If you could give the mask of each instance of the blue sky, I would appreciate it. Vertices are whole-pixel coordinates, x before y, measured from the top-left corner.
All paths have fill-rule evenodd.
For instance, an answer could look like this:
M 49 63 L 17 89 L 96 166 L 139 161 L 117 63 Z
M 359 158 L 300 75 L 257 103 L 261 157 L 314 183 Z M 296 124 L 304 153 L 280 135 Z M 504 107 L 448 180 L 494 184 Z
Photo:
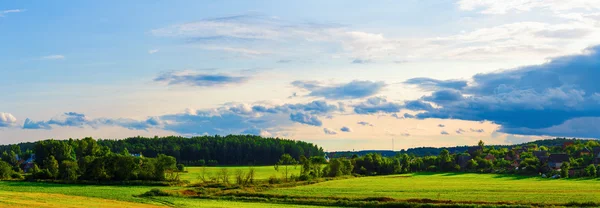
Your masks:
M 0 144 L 53 138 L 61 139 L 91 136 L 98 138 L 120 138 L 138 135 L 256 134 L 311 141 L 331 150 L 356 149 L 390 149 L 391 138 L 395 139 L 396 149 L 419 146 L 448 146 L 470 144 L 482 139 L 488 143 L 507 144 L 557 136 L 595 138 L 600 137 L 596 123 L 600 123 L 600 87 L 594 79 L 598 74 L 598 45 L 600 41 L 600 3 L 593 1 L 484 0 L 368 1 L 155 1 L 22 1 L 3 1 L 0 5 L 0 113 Z

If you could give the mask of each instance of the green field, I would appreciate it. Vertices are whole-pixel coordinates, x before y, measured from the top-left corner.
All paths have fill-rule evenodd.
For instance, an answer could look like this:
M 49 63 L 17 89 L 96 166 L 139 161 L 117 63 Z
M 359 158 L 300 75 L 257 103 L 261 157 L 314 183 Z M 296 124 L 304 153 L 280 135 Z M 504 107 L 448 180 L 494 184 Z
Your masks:
M 414 199 L 423 199 L 481 202 L 543 203 L 560 204 L 571 202 L 595 202 L 600 201 L 600 179 L 562 179 L 558 180 L 533 177 L 489 174 L 445 173 L 434 174 L 429 173 L 369 177 L 333 180 L 309 185 L 286 188 L 277 188 L 262 192 L 268 194 L 307 197 L 344 197 L 351 198 L 388 197 L 401 200 Z M 0 186 L 0 207 L 71 207 L 75 208 L 84 207 L 239 207 L 307 207 L 284 204 L 270 204 L 266 202 L 255 203 L 234 201 L 199 199 L 180 197 L 162 197 L 142 198 L 133 196 L 144 193 L 153 188 L 159 188 L 163 190 L 172 190 L 185 189 L 185 187 L 120 186 L 58 184 L 50 183 L 1 181 Z M 272 166 L 256 167 L 257 179 L 265 179 L 277 173 Z M 182 175 L 183 179 L 194 181 L 199 173 L 200 168 L 192 167 L 187 169 L 189 172 Z M 246 171 L 248 167 L 227 167 L 230 172 L 241 169 Z M 207 171 L 217 172 L 221 168 L 213 167 Z
M 558 180 L 530 177 L 489 174 L 455 174 L 451 173 L 433 174 L 424 174 L 412 174 L 372 177 L 365 177 L 352 179 L 331 181 L 305 186 L 275 189 L 267 192 L 273 194 L 301 196 L 316 196 L 359 197 L 389 197 L 399 199 L 425 199 L 463 201 L 508 202 L 567 203 L 572 201 L 579 202 L 595 202 L 600 201 L 600 180 L 595 179 L 583 180 L 570 179 L 566 180 Z
M 281 173 L 277 172 L 274 168 L 274 166 L 254 166 L 255 171 L 255 180 L 265 180 L 272 176 L 281 177 Z M 204 167 L 186 167 L 187 173 L 183 173 L 179 176 L 181 180 L 187 180 L 191 182 L 198 182 L 200 181 L 199 177 L 203 168 Z M 250 167 L 246 166 L 229 166 L 231 167 L 226 167 L 231 177 L 229 178 L 233 179 L 234 175 L 235 175 L 236 171 L 240 170 L 246 173 L 248 172 Z M 208 174 L 216 175 L 223 167 L 205 167 Z M 290 174 L 300 175 L 300 167 L 298 166 L 294 167 L 290 166 L 291 170 L 292 170 Z

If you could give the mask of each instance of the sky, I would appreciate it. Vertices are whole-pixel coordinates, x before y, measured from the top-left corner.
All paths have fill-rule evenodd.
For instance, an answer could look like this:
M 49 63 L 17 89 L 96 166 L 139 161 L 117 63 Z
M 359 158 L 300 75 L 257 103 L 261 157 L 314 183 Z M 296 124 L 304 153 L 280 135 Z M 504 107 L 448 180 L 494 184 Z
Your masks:
M 87 137 L 115 139 L 137 136 L 254 134 L 313 142 L 327 150 L 403 149 L 412 147 L 472 145 L 481 139 L 488 144 L 512 144 L 556 137 L 600 138 L 600 13 L 600 0 L 420 0 L 390 1 L 317 0 L 293 1 L 142 0 L 66 1 L 3 0 L 0 5 L 0 144 Z

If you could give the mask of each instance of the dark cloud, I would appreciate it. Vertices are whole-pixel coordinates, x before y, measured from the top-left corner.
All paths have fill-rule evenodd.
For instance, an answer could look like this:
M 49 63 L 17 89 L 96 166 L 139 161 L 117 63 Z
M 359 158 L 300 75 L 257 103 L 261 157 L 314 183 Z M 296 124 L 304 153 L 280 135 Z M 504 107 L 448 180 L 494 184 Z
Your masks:
M 6 113 L 0 112 L 0 127 L 7 127 L 15 125 L 17 120 L 12 114 L 8 113 Z
M 479 133 L 484 133 L 485 132 L 484 129 L 476 129 L 470 128 L 471 133 L 472 132 Z
M 299 112 L 298 113 L 294 113 L 290 114 L 290 120 L 300 123 L 315 126 L 322 126 L 322 121 L 316 116 Z
M 457 129 L 455 132 L 458 134 L 464 134 L 462 133 L 467 132 L 461 128 Z
M 72 112 L 68 112 L 56 118 L 53 118 L 47 121 L 34 121 L 28 118 L 25 121 L 23 125 L 23 129 L 44 129 L 48 130 L 53 128 L 53 126 L 72 127 L 83 127 L 87 126 L 96 127 L 102 125 L 114 126 L 118 126 L 129 129 L 136 130 L 146 130 L 151 127 L 160 125 L 161 121 L 155 117 L 150 118 L 144 121 L 137 121 L 139 120 L 121 118 L 115 119 L 100 118 L 96 119 L 88 119 L 84 114 Z
M 431 94 L 433 95 L 423 97 L 423 100 L 432 102 L 438 104 L 454 102 L 459 101 L 463 99 L 463 96 L 460 91 L 452 89 L 441 89 L 443 90 L 436 91 Z
M 388 102 L 386 98 L 380 97 L 372 97 L 363 102 L 356 105 L 354 105 L 354 109 L 355 113 L 359 114 L 363 114 L 384 113 L 395 113 L 400 111 L 404 106 L 400 104 L 392 102 Z
M 362 98 L 372 96 L 380 92 L 386 85 L 384 82 L 363 81 L 355 80 L 348 83 L 329 86 L 325 86 L 319 82 L 313 81 L 295 81 L 291 83 L 296 87 L 301 88 L 310 91 L 308 96 L 321 97 L 329 99 L 351 99 Z
M 340 129 L 342 132 L 352 132 L 352 130 L 348 127 L 345 126 Z
M 600 84 L 597 80 L 600 75 L 600 59 L 599 46 L 587 50 L 582 54 L 555 58 L 545 64 L 522 67 L 517 69 L 474 75 L 472 84 L 458 91 L 453 91 L 453 95 L 460 91 L 463 97 L 454 96 L 455 99 L 446 99 L 442 102 L 435 102 L 440 107 L 430 109 L 416 115 L 419 118 L 459 119 L 463 120 L 480 121 L 486 120 L 501 125 L 500 132 L 516 134 L 537 135 L 554 135 L 596 137 L 600 136 L 593 131 L 581 128 L 592 128 L 588 126 L 582 126 L 578 131 L 566 131 L 565 126 L 569 126 L 575 123 L 580 123 L 583 118 L 600 118 Z M 423 98 L 434 102 L 433 95 Z M 433 93 L 445 93 L 443 88 Z
M 375 126 L 373 124 L 363 121 L 359 121 L 361 122 L 357 122 L 357 124 L 365 126 Z
M 440 132 L 441 135 L 449 135 L 449 133 L 448 132 L 443 130 L 443 131 Z
M 337 134 L 337 132 L 333 130 L 328 128 L 325 128 L 323 129 L 325 134 L 333 135 Z
M 403 116 L 403 117 L 408 119 L 413 118 L 415 118 L 415 116 L 411 114 L 405 113 Z
M 222 74 L 202 74 L 182 72 L 170 72 L 159 75 L 154 81 L 167 83 L 169 85 L 183 85 L 204 87 L 221 86 L 233 84 L 238 84 L 246 82 L 250 78 L 245 76 L 234 76 Z
M 440 80 L 429 78 L 420 77 L 418 78 L 413 78 L 405 81 L 404 84 L 413 85 L 414 85 L 420 88 L 420 89 L 430 91 L 444 89 L 451 89 L 460 90 L 466 87 L 467 85 L 467 81 L 461 80 Z
M 446 126 L 443 124 L 438 124 L 438 127 L 442 128 Z

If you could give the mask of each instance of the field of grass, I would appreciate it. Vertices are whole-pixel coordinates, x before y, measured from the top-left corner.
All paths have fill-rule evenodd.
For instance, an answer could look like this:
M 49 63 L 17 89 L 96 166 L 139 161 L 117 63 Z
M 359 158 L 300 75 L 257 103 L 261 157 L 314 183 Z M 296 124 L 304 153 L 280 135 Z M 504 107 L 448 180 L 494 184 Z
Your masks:
M 281 173 L 276 171 L 273 166 L 255 166 L 255 180 L 267 180 L 269 177 L 274 176 L 281 177 Z M 191 182 L 196 182 L 200 181 L 198 177 L 200 176 L 202 171 L 203 167 L 186 167 L 187 173 L 183 173 L 179 176 L 181 180 L 187 180 Z M 230 176 L 232 180 L 237 170 L 245 171 L 243 172 L 247 173 L 250 167 L 246 166 L 229 166 L 231 167 L 226 167 Z M 218 173 L 223 167 L 206 167 L 206 172 L 210 175 L 214 175 Z M 300 166 L 294 167 L 290 166 L 291 170 L 290 174 L 300 175 Z
M 128 202 L 90 197 L 72 196 L 61 194 L 40 193 L 20 192 L 14 192 L 0 191 L 0 207 L 31 208 L 29 207 L 50 208 L 60 207 L 63 208 L 80 208 L 95 207 L 118 208 L 159 208 L 164 206 Z
M 581 180 L 572 179 L 562 180 L 545 179 L 532 177 L 486 174 L 458 174 L 450 173 L 432 174 L 423 173 L 419 174 L 412 174 L 372 177 L 366 177 L 343 180 L 335 180 L 311 185 L 274 189 L 266 192 L 272 194 L 302 196 L 330 196 L 356 198 L 361 197 L 389 197 L 397 199 L 423 199 L 465 201 L 506 202 L 560 203 L 577 202 L 595 202 L 600 201 L 600 180 L 595 179 Z
M 134 195 L 138 195 L 146 192 L 153 188 L 159 188 L 163 190 L 178 189 L 182 187 L 162 187 L 140 186 L 115 186 L 63 184 L 10 181 L 0 181 L 0 207 L 34 207 L 57 208 L 67 207 L 71 208 L 88 207 L 137 207 L 144 208 L 167 207 L 239 207 L 243 208 L 264 207 L 276 208 L 281 207 L 307 207 L 277 204 L 241 202 L 173 197 L 164 197 L 146 198 L 134 197 Z

